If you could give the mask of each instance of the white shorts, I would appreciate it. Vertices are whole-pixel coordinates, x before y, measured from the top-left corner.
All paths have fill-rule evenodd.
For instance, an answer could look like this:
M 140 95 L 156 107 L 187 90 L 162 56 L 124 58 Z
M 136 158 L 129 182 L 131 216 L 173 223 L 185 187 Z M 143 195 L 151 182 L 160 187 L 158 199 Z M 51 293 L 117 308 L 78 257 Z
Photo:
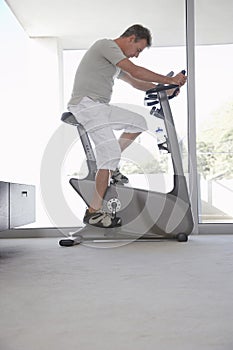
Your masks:
M 98 169 L 104 169 L 115 170 L 118 166 L 121 156 L 121 151 L 120 146 L 113 131 L 114 130 L 123 130 L 127 133 L 138 133 L 147 130 L 147 125 L 143 116 L 129 110 L 115 106 L 94 101 L 87 97 L 84 97 L 78 105 L 69 105 L 68 110 L 74 115 L 78 122 L 83 125 L 93 141 L 95 145 L 97 166 Z

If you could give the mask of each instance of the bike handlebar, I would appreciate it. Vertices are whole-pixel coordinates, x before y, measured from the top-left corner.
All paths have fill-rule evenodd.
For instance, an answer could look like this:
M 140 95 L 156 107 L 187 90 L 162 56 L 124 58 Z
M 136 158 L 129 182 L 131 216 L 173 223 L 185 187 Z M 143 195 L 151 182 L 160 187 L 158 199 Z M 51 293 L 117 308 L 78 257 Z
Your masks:
M 174 84 L 166 85 L 162 84 L 158 84 L 156 87 L 148 90 L 146 92 L 144 100 L 145 105 L 150 106 L 152 106 L 158 103 L 159 103 L 158 94 L 158 92 L 164 91 L 172 89 L 175 89 L 172 95 L 168 96 L 168 98 L 169 100 L 175 97 L 179 91 L 179 85 Z M 172 77 L 174 73 L 172 72 L 171 72 L 167 74 L 167 76 Z M 186 73 L 185 69 L 180 72 L 185 75 Z
M 173 84 L 167 85 L 159 84 L 154 88 L 150 89 L 146 91 L 146 95 L 150 95 L 150 94 L 154 93 L 158 93 L 158 92 L 172 89 L 180 87 L 178 86 L 180 85 Z M 173 72 L 171 72 L 166 76 L 172 76 L 173 74 Z M 186 71 L 184 70 L 182 70 L 181 73 L 185 75 Z M 151 96 L 147 96 L 149 97 Z

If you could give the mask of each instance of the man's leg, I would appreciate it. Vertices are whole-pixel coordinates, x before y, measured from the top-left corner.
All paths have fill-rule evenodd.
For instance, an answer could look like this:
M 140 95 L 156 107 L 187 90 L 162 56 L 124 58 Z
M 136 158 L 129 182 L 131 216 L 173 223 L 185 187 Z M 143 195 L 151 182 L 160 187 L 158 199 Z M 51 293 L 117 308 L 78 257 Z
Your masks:
M 91 203 L 89 208 L 89 212 L 91 213 L 95 211 L 101 209 L 102 205 L 103 198 L 107 189 L 109 181 L 109 176 L 111 176 L 111 171 L 107 169 L 99 169 L 96 175 L 95 184 L 96 184 L 95 188 L 95 192 Z M 129 133 L 123 132 L 118 141 L 122 152 L 141 134 L 141 132 L 135 133 Z
M 122 152 L 137 138 L 141 133 L 142 132 L 135 133 L 131 133 L 123 132 L 118 141 L 121 149 L 121 153 Z
M 115 169 L 115 168 L 119 162 L 121 154 L 121 149 L 117 139 L 109 122 L 109 113 L 111 113 L 110 105 L 97 103 L 86 97 L 84 97 L 80 104 L 75 108 L 70 107 L 70 111 L 75 115 L 77 119 L 85 128 L 95 145 L 96 149 L 96 153 L 97 171 L 95 182 L 95 187 L 92 199 L 88 209 L 87 209 L 83 219 L 84 223 L 100 227 L 116 227 L 121 225 L 121 221 L 119 217 L 113 216 L 109 213 L 102 210 L 102 206 L 103 198 L 107 189 L 110 175 L 110 169 Z
M 101 210 L 102 206 L 103 198 L 107 188 L 109 179 L 109 169 L 99 169 L 96 176 L 95 189 L 92 201 L 89 208 L 86 211 L 83 221 L 84 223 L 103 228 L 110 228 L 117 227 L 121 226 L 121 218 L 120 218 L 105 211 Z
M 107 169 L 99 169 L 96 175 L 95 184 L 96 184 L 95 188 L 95 192 L 91 203 L 89 208 L 89 212 L 91 213 L 95 211 L 100 209 L 102 206 L 102 201 L 108 186 L 110 171 Z M 129 133 L 123 132 L 118 141 L 120 145 L 121 151 L 123 151 L 141 134 L 139 133 Z
M 130 146 L 133 141 L 142 133 L 140 132 L 123 132 L 118 141 L 121 150 L 121 154 L 128 146 Z M 112 173 L 112 179 L 114 183 L 122 184 L 123 185 L 129 182 L 129 179 L 124 175 L 120 172 L 119 167 L 117 167 Z
M 92 201 L 89 208 L 89 212 L 91 213 L 101 209 L 102 205 L 103 198 L 108 186 L 109 178 L 109 170 L 107 169 L 99 169 L 96 175 L 95 184 L 95 190 Z

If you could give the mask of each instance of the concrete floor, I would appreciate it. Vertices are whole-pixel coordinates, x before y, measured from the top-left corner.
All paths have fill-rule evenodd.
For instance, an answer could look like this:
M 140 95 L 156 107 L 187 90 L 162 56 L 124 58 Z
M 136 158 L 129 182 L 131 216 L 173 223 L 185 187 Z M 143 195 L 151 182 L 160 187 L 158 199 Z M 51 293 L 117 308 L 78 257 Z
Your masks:
M 188 243 L 180 243 L 172 241 L 134 243 L 113 249 L 115 245 L 108 245 L 109 249 L 98 249 L 99 245 L 94 247 L 78 246 L 67 248 L 58 247 L 58 238 L 10 239 L 0 239 L 0 350 L 77 350 L 170 350 L 233 350 L 233 235 L 219 236 L 208 236 L 191 236 Z

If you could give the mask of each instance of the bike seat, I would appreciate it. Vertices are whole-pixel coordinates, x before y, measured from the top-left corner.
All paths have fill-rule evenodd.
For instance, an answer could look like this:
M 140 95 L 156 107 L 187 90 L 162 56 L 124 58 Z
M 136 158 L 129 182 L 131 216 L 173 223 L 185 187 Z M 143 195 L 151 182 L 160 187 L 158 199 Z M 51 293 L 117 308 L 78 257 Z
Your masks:
M 64 112 L 62 115 L 61 120 L 66 123 L 74 126 L 78 126 L 81 125 L 76 119 L 74 115 L 70 112 Z

